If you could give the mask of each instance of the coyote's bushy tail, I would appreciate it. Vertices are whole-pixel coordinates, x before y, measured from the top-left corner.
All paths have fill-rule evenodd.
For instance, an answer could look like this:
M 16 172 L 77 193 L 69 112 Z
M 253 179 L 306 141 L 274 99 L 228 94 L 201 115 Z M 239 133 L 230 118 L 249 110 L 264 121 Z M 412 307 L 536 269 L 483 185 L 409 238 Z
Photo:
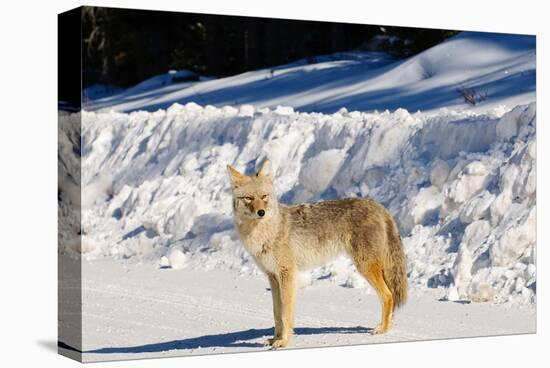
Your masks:
M 394 309 L 402 305 L 406 302 L 407 296 L 408 284 L 406 272 L 406 262 L 402 242 L 395 222 L 391 219 L 388 220 L 388 244 L 389 248 L 388 261 L 384 271 L 384 278 L 386 283 L 392 294 L 394 302 Z

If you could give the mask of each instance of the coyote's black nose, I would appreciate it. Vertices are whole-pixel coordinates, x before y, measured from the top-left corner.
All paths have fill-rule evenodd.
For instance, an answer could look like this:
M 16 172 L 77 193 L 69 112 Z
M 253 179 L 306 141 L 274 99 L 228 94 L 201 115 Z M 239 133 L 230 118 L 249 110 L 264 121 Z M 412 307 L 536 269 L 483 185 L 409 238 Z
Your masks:
M 265 211 L 262 209 L 261 209 L 257 211 L 257 214 L 261 217 L 263 217 L 265 215 Z

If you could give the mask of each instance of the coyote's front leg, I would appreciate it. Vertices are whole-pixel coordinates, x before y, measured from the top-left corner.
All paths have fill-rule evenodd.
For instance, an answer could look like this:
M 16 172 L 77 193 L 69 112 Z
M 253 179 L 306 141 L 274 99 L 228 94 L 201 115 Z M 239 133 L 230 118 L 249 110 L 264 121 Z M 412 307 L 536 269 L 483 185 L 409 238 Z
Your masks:
M 293 333 L 294 311 L 296 289 L 295 282 L 295 271 L 292 269 L 282 269 L 277 276 L 277 281 L 279 286 L 280 302 L 280 334 L 278 337 L 276 331 L 274 339 L 271 344 L 274 348 L 284 347 L 288 345 L 290 339 Z
M 271 345 L 277 340 L 281 338 L 281 327 L 282 323 L 281 316 L 281 299 L 279 283 L 275 274 L 269 274 L 268 278 L 271 289 L 273 306 L 274 326 L 274 337 L 267 340 L 267 344 Z

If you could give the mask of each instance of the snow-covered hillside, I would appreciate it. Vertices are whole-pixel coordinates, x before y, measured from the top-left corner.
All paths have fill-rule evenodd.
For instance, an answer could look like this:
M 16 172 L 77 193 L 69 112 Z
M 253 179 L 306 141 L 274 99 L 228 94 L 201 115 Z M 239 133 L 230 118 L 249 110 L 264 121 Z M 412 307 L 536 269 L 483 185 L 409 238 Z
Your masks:
M 182 104 L 194 102 L 200 105 L 213 105 L 218 107 L 251 104 L 258 107 L 292 106 L 296 111 L 333 113 L 344 107 L 349 110 L 368 111 L 404 108 L 411 112 L 433 110 L 442 107 L 461 109 L 468 107 L 456 89 L 473 88 L 484 100 L 476 105 L 475 111 L 485 112 L 504 105 L 510 108 L 519 104 L 527 104 L 535 99 L 535 76 L 536 72 L 535 37 L 518 35 L 487 33 L 464 32 L 442 43 L 406 60 L 395 60 L 383 53 L 340 53 L 261 70 L 253 71 L 222 79 L 192 81 L 172 80 L 170 75 L 156 76 L 149 81 L 112 96 L 101 98 L 90 97 L 85 109 L 97 111 L 129 111 L 166 109 L 176 102 Z
M 73 255 L 80 251 L 88 262 L 106 257 L 160 268 L 207 270 L 223 269 L 243 275 L 260 273 L 234 233 L 226 164 L 251 173 L 266 156 L 272 160 L 280 200 L 286 204 L 344 197 L 370 197 L 388 206 L 399 224 L 408 261 L 408 276 L 413 289 L 443 288 L 447 299 L 534 304 L 536 292 L 536 164 L 535 37 L 465 32 L 408 60 L 396 61 L 381 53 L 340 53 L 270 69 L 254 71 L 228 78 L 209 80 L 184 71 L 159 75 L 110 97 L 91 99 L 81 114 L 63 114 L 60 119 L 60 241 L 62 254 Z M 344 258 L 302 276 L 302 285 L 329 279 L 341 286 L 370 289 L 348 260 Z M 473 88 L 485 98 L 474 106 L 466 104 L 456 88 Z M 82 226 L 73 205 L 82 205 Z M 76 240 L 79 231 L 83 234 L 81 248 Z M 106 91 L 95 86 L 96 97 Z
M 258 109 L 252 106 L 218 108 L 190 103 L 155 112 L 111 113 L 82 112 L 82 119 L 82 248 L 77 250 L 69 234 L 76 234 L 78 228 L 65 232 L 61 244 L 65 253 L 82 252 L 86 260 L 107 257 L 136 260 L 156 267 L 191 268 L 205 270 L 224 268 L 247 274 L 259 272 L 233 231 L 230 188 L 225 166 L 229 164 L 249 173 L 266 157 L 272 159 L 280 201 L 290 203 L 341 197 L 367 196 L 385 204 L 395 216 L 400 227 L 408 260 L 409 279 L 414 288 L 445 287 L 450 299 L 534 302 L 535 292 L 536 153 L 535 104 L 519 106 L 500 117 L 445 109 L 436 114 L 412 114 L 402 108 L 394 112 L 368 113 L 341 111 L 330 115 L 318 113 L 299 113 L 288 107 Z M 368 287 L 345 258 L 302 277 L 305 284 L 328 278 L 341 285 L 353 287 Z M 61 209 L 80 199 L 73 193 L 61 191 Z M 68 137 L 59 141 L 68 156 L 77 154 Z M 63 118 L 65 128 L 78 119 L 74 114 Z

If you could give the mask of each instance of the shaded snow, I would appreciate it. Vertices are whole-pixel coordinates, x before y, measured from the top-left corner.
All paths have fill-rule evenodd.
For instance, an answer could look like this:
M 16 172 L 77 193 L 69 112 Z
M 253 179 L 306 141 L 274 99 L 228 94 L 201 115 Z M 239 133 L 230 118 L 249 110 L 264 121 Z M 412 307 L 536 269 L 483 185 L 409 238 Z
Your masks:
M 228 106 L 239 106 L 245 104 L 274 108 L 278 105 L 290 106 L 299 111 L 333 113 L 344 107 L 349 110 L 367 111 L 404 108 L 410 111 L 426 111 L 441 108 L 470 109 L 458 92 L 458 88 L 472 88 L 479 94 L 486 95 L 487 99 L 472 108 L 478 112 L 507 111 L 517 105 L 532 102 L 535 98 L 536 60 L 536 42 L 534 36 L 489 33 L 463 32 L 456 36 L 419 54 L 405 60 L 396 60 L 381 52 L 364 52 L 342 53 L 313 58 L 281 66 L 248 72 L 227 78 L 170 84 L 167 75 L 162 75 L 113 96 L 94 99 L 85 109 L 109 111 L 126 111 L 166 109 L 176 102 L 182 104 L 193 102 L 201 105 Z

